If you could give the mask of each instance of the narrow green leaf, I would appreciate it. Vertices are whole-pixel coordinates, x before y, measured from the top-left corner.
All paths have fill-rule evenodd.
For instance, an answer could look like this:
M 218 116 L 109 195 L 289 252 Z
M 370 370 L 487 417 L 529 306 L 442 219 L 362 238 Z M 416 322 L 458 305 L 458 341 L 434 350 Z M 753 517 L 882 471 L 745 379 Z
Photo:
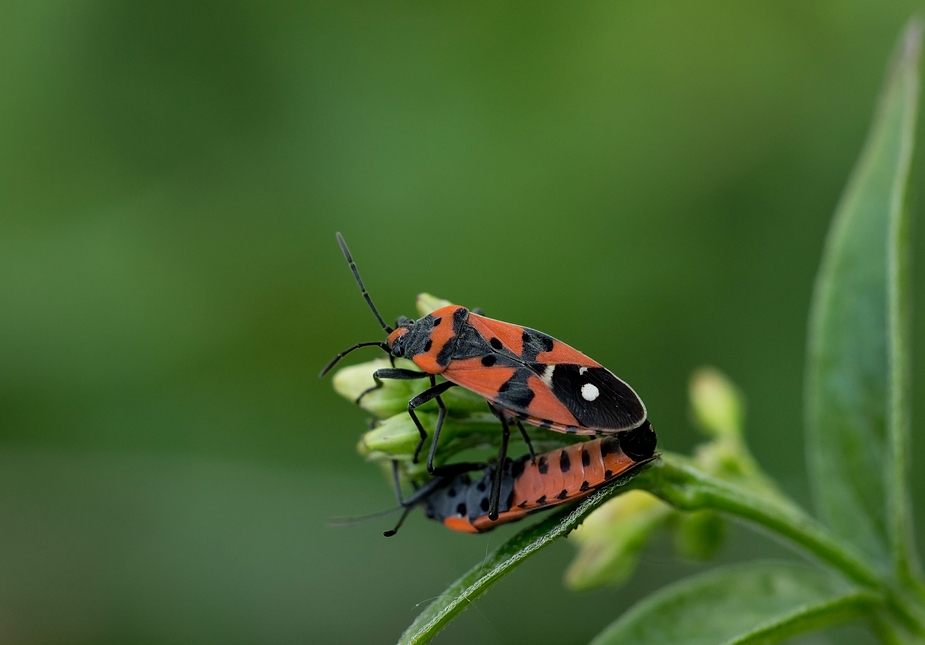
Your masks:
M 889 428 L 891 465 L 887 484 L 891 547 L 896 573 L 903 580 L 920 580 L 920 574 L 912 530 L 912 507 L 908 488 L 911 420 L 910 356 L 911 352 L 909 321 L 911 292 L 909 259 L 911 242 L 907 198 L 916 122 L 920 59 L 923 25 L 920 20 L 913 20 L 900 43 L 899 62 L 895 73 L 903 77 L 897 82 L 903 93 L 902 101 L 906 107 L 903 115 L 901 151 L 892 193 L 888 239 L 888 301 L 890 392 Z
M 870 607 L 879 601 L 876 595 L 849 585 L 842 579 L 821 570 L 785 563 L 751 563 L 718 569 L 676 583 L 643 600 L 614 622 L 592 641 L 592 645 L 639 645 L 671 643 L 681 645 L 747 645 L 776 643 L 799 634 L 867 615 Z
M 807 434 L 809 463 L 816 504 L 821 515 L 836 533 L 887 569 L 890 562 L 890 547 L 902 549 L 901 560 L 908 561 L 908 513 L 905 507 L 906 485 L 903 463 L 907 429 L 905 369 L 906 334 L 901 332 L 906 282 L 901 247 L 907 240 L 904 207 L 916 105 L 917 64 L 921 29 L 915 22 L 903 37 L 888 74 L 867 142 L 837 209 L 815 286 L 810 321 L 807 369 Z M 889 421 L 897 432 L 890 434 Z
M 438 633 L 447 623 L 464 610 L 477 598 L 508 572 L 532 555 L 550 544 L 557 538 L 565 536 L 580 524 L 586 516 L 616 494 L 634 475 L 616 480 L 611 484 L 594 493 L 575 506 L 566 508 L 556 512 L 542 521 L 521 531 L 490 554 L 480 563 L 455 582 L 421 613 L 402 635 L 398 644 L 405 645 L 426 643 Z

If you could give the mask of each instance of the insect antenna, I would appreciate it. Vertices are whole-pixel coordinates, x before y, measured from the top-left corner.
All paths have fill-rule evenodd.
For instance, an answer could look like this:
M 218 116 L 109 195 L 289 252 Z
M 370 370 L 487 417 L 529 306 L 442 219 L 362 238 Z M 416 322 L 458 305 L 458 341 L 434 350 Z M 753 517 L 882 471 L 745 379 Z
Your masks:
M 371 341 L 358 343 L 351 347 L 338 353 L 323 369 L 318 376 L 323 378 L 327 372 L 334 367 L 335 364 L 345 356 L 351 352 L 359 348 L 369 346 L 378 346 L 388 353 L 390 353 L 387 343 L 380 341 Z
M 393 329 L 385 323 L 372 301 L 360 277 L 358 270 L 346 244 L 341 234 L 337 231 L 336 236 L 337 240 L 345 256 L 357 282 L 361 290 L 363 296 L 380 324 L 387 334 L 391 334 Z
M 353 517 L 342 517 L 329 519 L 326 523 L 329 526 L 338 528 L 356 525 L 364 523 L 394 514 L 402 510 L 407 510 L 400 506 L 397 506 L 389 509 L 372 513 L 365 515 Z

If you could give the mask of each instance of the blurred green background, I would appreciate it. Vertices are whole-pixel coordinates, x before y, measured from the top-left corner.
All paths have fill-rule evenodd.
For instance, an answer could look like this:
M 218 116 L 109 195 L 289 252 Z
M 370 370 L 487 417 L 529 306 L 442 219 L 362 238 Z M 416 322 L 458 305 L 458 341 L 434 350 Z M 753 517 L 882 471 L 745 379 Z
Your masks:
M 723 2 L 467 3 L 459 7 L 410 3 L 6 2 L 0 7 L 0 643 L 390 642 L 437 593 L 517 527 L 482 536 L 456 535 L 414 513 L 396 539 L 380 537 L 392 520 L 333 530 L 326 520 L 389 508 L 395 502 L 380 473 L 354 453 L 366 416 L 335 395 L 316 373 L 335 352 L 355 342 L 381 338 L 333 239 L 337 229 L 348 239 L 371 293 L 387 320 L 413 312 L 414 295 L 425 290 L 505 320 L 537 327 L 585 351 L 629 381 L 645 400 L 663 448 L 685 452 L 699 440 L 687 419 L 686 388 L 690 371 L 706 362 L 725 370 L 749 396 L 748 440 L 763 466 L 799 501 L 809 503 L 801 425 L 804 337 L 811 286 L 830 216 L 860 150 L 892 43 L 920 2 Z M 562 541 L 503 581 L 437 638 L 440 643 L 583 643 L 645 593 L 704 566 L 677 560 L 665 538 L 648 550 L 629 587 L 577 595 L 563 589 L 560 577 L 574 550 Z M 748 530 L 736 529 L 719 557 L 728 561 L 790 553 Z M 916 402 L 915 464 L 925 464 L 925 398 Z M 917 382 L 925 378 L 925 326 L 915 331 Z M 925 306 L 925 261 L 916 266 L 917 318 Z M 921 545 L 925 522 L 925 480 L 915 477 Z M 919 225 L 915 251 L 925 248 L 925 227 Z

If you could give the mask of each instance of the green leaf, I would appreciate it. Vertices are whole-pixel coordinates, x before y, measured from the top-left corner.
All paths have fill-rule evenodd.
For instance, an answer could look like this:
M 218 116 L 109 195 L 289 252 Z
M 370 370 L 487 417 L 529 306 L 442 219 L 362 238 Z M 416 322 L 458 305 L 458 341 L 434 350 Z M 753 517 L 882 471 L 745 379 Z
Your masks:
M 402 635 L 398 644 L 405 645 L 426 643 L 438 633 L 447 623 L 464 610 L 498 580 L 529 557 L 550 544 L 557 538 L 567 535 L 582 522 L 585 517 L 617 493 L 635 475 L 630 475 L 617 480 L 586 498 L 577 505 L 559 510 L 540 522 L 521 531 L 490 554 L 481 562 L 455 582 L 418 616 Z
M 914 131 L 921 26 L 917 21 L 907 29 L 895 54 L 865 146 L 835 214 L 813 294 L 807 364 L 807 436 L 809 461 L 816 505 L 823 518 L 839 535 L 887 569 L 892 545 L 895 560 L 909 561 L 909 519 L 904 462 L 908 437 L 906 362 L 909 349 L 904 324 L 908 288 L 904 262 L 908 233 L 904 207 Z
M 675 643 L 681 645 L 698 645 L 776 643 L 798 634 L 866 615 L 870 606 L 878 602 L 878 596 L 859 589 L 824 571 L 786 563 L 751 563 L 718 569 L 676 583 L 643 600 L 614 622 L 592 641 L 592 645 L 653 644 Z
M 909 317 L 911 305 L 911 284 L 909 260 L 911 242 L 907 197 L 916 122 L 920 59 L 923 25 L 921 21 L 912 21 L 901 43 L 900 63 L 897 73 L 903 76 L 897 84 L 901 86 L 905 106 L 900 170 L 895 177 L 890 208 L 890 227 L 888 235 L 888 302 L 890 389 L 889 431 L 891 467 L 888 471 L 888 493 L 891 547 L 896 572 L 900 579 L 917 581 L 921 587 L 921 577 L 912 534 L 912 506 L 908 487 L 911 421 L 910 368 L 909 359 L 911 352 Z

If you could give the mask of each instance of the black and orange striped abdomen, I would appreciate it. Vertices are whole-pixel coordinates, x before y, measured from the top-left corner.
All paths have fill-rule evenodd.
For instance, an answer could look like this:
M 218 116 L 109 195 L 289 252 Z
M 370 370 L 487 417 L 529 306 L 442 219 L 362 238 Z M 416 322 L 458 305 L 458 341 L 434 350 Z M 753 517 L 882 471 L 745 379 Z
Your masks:
M 609 482 L 652 460 L 656 444 L 656 437 L 649 424 L 645 423 L 637 429 L 569 446 L 537 456 L 535 463 L 527 456 L 506 463 L 500 475 L 502 479 L 498 520 L 491 521 L 488 516 L 489 495 L 494 468 L 488 467 L 474 480 L 468 473 L 456 476 L 444 486 L 437 489 L 422 502 L 428 517 L 440 521 L 452 530 L 474 533 L 485 532 L 499 525 L 518 520 L 533 512 L 576 501 Z

